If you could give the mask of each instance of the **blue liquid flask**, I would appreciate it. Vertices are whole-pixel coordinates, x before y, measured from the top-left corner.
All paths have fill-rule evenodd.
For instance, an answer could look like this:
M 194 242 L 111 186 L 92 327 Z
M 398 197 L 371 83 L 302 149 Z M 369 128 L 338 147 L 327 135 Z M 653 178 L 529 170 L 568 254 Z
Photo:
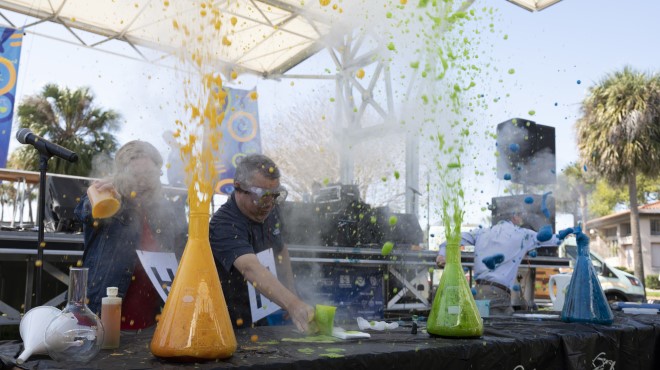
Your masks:
M 576 228 L 575 232 L 578 254 L 575 267 L 566 293 L 566 297 L 561 316 L 562 321 L 567 322 L 583 322 L 610 325 L 613 321 L 613 314 L 601 286 L 591 260 L 589 250 L 589 239 L 586 235 L 582 233 L 580 228 Z

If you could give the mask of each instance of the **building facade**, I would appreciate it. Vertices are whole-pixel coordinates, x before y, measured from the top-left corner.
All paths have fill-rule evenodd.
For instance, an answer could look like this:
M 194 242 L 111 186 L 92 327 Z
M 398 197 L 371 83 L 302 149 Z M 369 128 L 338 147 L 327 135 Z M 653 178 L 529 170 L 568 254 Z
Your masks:
M 632 242 L 630 216 L 631 211 L 627 210 L 587 221 L 586 230 L 591 238 L 590 249 L 603 257 L 607 263 L 615 267 L 624 267 L 634 272 L 634 257 L 632 247 Z M 652 203 L 646 204 L 639 207 L 639 219 L 644 268 L 645 276 L 660 274 L 660 201 Z

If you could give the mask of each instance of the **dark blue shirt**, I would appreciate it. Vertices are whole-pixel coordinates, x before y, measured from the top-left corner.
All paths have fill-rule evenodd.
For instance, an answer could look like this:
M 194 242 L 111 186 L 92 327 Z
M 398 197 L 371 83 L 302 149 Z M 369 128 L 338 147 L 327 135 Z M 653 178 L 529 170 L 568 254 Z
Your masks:
M 215 212 L 210 222 L 210 243 L 230 315 L 235 326 L 238 319 L 242 319 L 243 325 L 239 327 L 250 327 L 252 323 L 246 279 L 233 265 L 235 260 L 239 257 L 246 254 L 255 254 L 272 248 L 275 259 L 283 250 L 279 209 L 276 205 L 263 223 L 258 223 L 251 220 L 241 212 L 237 205 L 234 192 L 225 203 Z
M 93 219 L 91 215 L 91 206 L 86 194 L 84 194 L 74 212 L 77 219 L 83 223 L 84 243 L 83 267 L 89 268 L 87 294 L 89 301 L 88 305 L 91 310 L 98 314 L 101 308 L 101 299 L 106 296 L 106 288 L 113 286 L 118 287 L 120 297 L 124 297 L 132 280 L 134 267 L 139 260 L 136 250 L 140 249 L 140 242 L 142 234 L 143 222 L 146 221 L 161 251 L 166 252 L 174 252 L 180 258 L 186 242 L 187 234 L 187 223 L 185 217 L 185 210 L 179 209 L 171 202 L 164 198 L 155 204 L 147 210 L 140 210 L 131 200 L 124 200 L 119 211 L 112 217 L 105 219 Z

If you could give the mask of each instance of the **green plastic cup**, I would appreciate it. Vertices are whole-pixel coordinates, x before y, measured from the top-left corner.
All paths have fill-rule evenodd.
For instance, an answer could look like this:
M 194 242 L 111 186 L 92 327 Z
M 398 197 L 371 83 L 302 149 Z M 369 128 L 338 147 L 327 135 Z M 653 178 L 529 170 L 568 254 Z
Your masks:
M 317 304 L 315 307 L 315 321 L 319 329 L 320 334 L 325 335 L 332 335 L 332 332 L 334 324 L 334 319 L 336 307 L 332 306 L 322 305 Z

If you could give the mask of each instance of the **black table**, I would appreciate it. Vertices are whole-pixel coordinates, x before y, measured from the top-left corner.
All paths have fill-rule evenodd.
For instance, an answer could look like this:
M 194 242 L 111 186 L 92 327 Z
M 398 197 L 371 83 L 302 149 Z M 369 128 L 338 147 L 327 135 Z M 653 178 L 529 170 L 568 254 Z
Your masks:
M 94 361 L 84 366 L 68 363 L 57 363 L 44 356 L 34 356 L 25 364 L 27 369 L 170 369 L 187 368 L 210 369 L 233 368 L 268 369 L 451 369 L 618 369 L 660 369 L 660 315 L 628 315 L 617 313 L 613 326 L 566 323 L 556 320 L 538 321 L 520 318 L 495 317 L 486 319 L 484 337 L 477 339 L 455 339 L 433 338 L 420 330 L 418 334 L 411 334 L 411 327 L 404 326 L 392 331 L 380 332 L 370 331 L 371 339 L 338 341 L 331 343 L 304 343 L 286 341 L 282 338 L 302 338 L 289 327 L 263 327 L 236 331 L 239 347 L 233 357 L 227 360 L 193 364 L 171 363 L 153 357 L 148 348 L 154 329 L 134 334 L 122 335 L 122 343 L 118 351 L 103 350 Z M 19 353 L 20 341 L 0 343 L 0 352 L 4 360 Z M 259 340 L 252 342 L 251 336 L 257 334 Z

